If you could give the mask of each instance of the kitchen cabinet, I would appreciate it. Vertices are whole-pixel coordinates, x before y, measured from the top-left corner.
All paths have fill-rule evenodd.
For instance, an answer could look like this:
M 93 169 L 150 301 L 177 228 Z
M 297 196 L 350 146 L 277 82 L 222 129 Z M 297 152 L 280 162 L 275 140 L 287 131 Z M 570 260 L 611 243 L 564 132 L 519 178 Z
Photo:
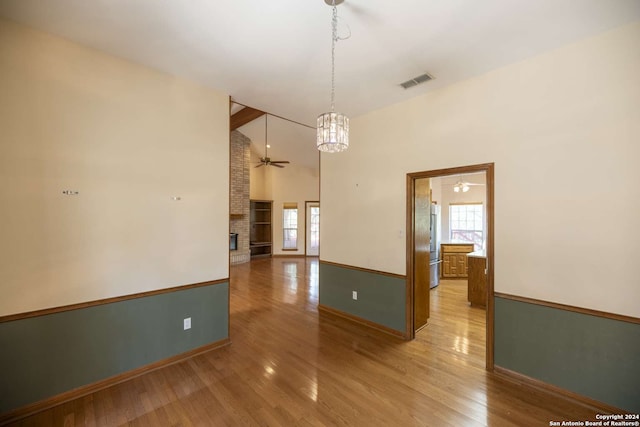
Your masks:
M 443 243 L 441 246 L 441 257 L 442 261 L 441 278 L 444 279 L 454 279 L 467 278 L 467 254 L 474 251 L 474 245 L 465 243 Z
M 485 251 L 477 251 L 467 254 L 468 270 L 468 300 L 472 306 L 486 307 L 487 291 L 487 278 L 486 269 L 487 267 Z

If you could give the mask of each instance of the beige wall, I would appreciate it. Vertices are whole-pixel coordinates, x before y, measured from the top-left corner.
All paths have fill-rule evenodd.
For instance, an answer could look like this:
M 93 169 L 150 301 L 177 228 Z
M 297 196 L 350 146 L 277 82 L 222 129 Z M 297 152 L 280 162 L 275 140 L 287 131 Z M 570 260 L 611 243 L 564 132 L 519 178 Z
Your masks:
M 636 245 L 640 238 L 640 169 L 637 164 L 640 157 L 640 85 L 637 80 L 640 73 L 640 23 L 628 25 L 381 110 L 352 119 L 351 147 L 346 153 L 322 155 L 321 188 L 322 215 L 321 220 L 321 259 L 405 275 L 405 173 L 495 161 L 495 287 L 496 291 L 640 317 Z
M 256 168 L 262 172 L 251 174 L 250 191 L 252 199 L 273 200 L 272 226 L 273 238 L 273 253 L 288 255 L 305 255 L 305 235 L 306 231 L 305 216 L 305 201 L 319 201 L 319 182 L 318 169 L 301 166 L 292 163 L 283 168 L 267 167 Z M 290 202 L 298 204 L 298 249 L 294 251 L 283 251 L 283 205 Z
M 0 19 L 0 195 L 2 202 L 0 221 L 0 315 L 4 315 L 228 277 L 228 225 L 229 153 L 228 96 L 206 88 Z M 63 196 L 63 190 L 77 190 L 78 196 Z
M 273 202 L 273 254 L 300 255 L 305 254 L 305 237 L 306 233 L 305 214 L 305 201 L 319 201 L 319 182 L 318 169 L 310 168 L 291 164 L 282 169 L 271 168 L 266 173 L 270 175 L 271 187 L 271 198 Z M 283 205 L 290 202 L 298 205 L 298 245 L 296 251 L 283 251 Z

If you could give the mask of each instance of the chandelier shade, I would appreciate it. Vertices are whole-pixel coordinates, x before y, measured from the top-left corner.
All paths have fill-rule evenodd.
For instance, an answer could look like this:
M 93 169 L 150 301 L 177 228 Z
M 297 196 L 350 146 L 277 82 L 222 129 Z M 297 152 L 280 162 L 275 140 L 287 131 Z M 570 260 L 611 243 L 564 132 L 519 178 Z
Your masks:
M 318 116 L 317 123 L 317 147 L 319 151 L 331 153 L 340 152 L 349 148 L 349 118 L 343 114 L 335 112 L 327 112 Z
M 333 0 L 325 0 L 326 3 L 332 6 L 332 52 L 331 97 L 331 111 L 319 115 L 317 119 L 317 149 L 323 152 L 332 153 L 340 152 L 349 148 L 349 118 L 345 115 L 341 113 L 335 112 L 335 46 L 337 41 L 340 40 L 337 33 L 337 10 L 336 5 L 343 1 Z

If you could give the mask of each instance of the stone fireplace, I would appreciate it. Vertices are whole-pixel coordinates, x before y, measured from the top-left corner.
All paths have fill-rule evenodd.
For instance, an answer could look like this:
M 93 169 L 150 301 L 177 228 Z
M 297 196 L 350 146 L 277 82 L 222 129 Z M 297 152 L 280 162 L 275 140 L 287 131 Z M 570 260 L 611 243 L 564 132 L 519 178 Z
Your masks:
M 250 256 L 249 237 L 250 227 L 249 223 L 250 199 L 250 139 L 235 129 L 231 132 L 230 143 L 230 233 L 237 233 L 237 250 L 230 250 L 230 260 L 231 264 L 238 264 L 250 261 Z

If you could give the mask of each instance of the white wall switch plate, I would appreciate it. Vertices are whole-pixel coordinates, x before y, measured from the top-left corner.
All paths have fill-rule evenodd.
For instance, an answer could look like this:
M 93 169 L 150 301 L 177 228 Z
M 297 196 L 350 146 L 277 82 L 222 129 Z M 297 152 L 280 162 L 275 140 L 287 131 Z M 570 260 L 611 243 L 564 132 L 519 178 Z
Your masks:
M 357 300 L 358 298 L 358 292 L 356 291 L 352 291 L 352 298 L 353 300 Z
M 183 324 L 184 330 L 187 330 L 191 328 L 191 318 L 189 317 L 190 318 L 186 318 L 183 320 Z

